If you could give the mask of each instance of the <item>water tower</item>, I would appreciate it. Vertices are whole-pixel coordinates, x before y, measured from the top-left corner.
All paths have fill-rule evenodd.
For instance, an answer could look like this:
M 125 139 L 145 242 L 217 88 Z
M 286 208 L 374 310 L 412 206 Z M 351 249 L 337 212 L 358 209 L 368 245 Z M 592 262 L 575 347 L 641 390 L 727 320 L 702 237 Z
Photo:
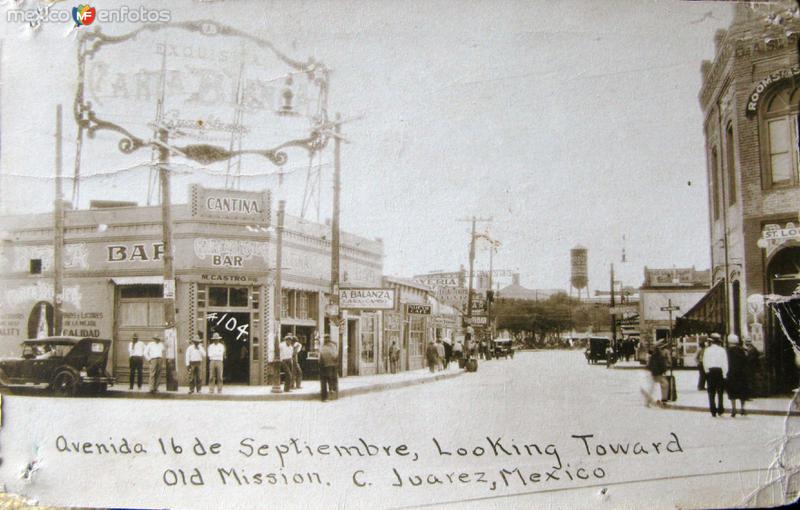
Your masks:
M 587 298 L 588 296 L 588 288 L 587 249 L 579 244 L 570 250 L 571 266 L 571 280 L 570 278 L 571 287 L 576 289 L 578 292 L 578 298 L 580 299 L 582 289 L 587 289 Z

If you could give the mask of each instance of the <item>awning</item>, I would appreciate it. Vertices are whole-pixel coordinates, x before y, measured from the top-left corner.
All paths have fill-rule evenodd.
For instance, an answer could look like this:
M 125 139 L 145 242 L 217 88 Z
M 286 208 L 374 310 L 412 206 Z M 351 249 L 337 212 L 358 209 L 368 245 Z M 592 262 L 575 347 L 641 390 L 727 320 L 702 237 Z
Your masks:
M 674 333 L 677 336 L 699 333 L 709 333 L 716 332 L 724 335 L 725 327 L 725 305 L 724 280 L 722 280 L 715 285 L 687 312 L 682 316 L 677 318 Z
M 154 285 L 152 284 L 159 285 L 163 284 L 163 276 L 131 276 L 127 277 L 114 277 L 110 279 L 115 285 Z

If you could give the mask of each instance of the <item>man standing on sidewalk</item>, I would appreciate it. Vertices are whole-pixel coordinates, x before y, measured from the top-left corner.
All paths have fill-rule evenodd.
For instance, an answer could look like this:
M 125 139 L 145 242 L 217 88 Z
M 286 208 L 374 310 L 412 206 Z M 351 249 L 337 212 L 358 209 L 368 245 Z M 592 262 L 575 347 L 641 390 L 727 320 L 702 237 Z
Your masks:
M 293 364 L 294 348 L 292 342 L 292 335 L 288 335 L 284 337 L 284 341 L 279 344 L 279 356 L 281 368 L 285 375 L 284 388 L 284 392 L 290 392 L 293 387 Z
M 706 385 L 706 376 L 704 367 L 703 362 L 703 356 L 706 348 L 706 344 L 705 340 L 700 340 L 699 345 L 699 349 L 696 356 L 696 360 L 698 368 L 699 373 L 697 387 L 698 390 L 704 390 Z
M 144 354 L 149 366 L 149 391 L 154 394 L 158 392 L 158 387 L 160 382 L 160 378 L 162 366 L 162 361 L 164 354 L 164 347 L 159 336 L 153 336 L 152 341 L 147 346 Z
M 435 342 L 429 342 L 426 349 L 426 359 L 428 367 L 431 373 L 435 371 L 438 363 L 438 352 Z
M 303 349 L 303 346 L 296 337 L 292 336 L 293 357 L 292 358 L 292 372 L 293 376 L 294 388 L 299 389 L 301 388 L 302 378 L 303 374 L 302 369 L 299 363 L 300 360 L 299 357 Z
M 186 355 L 186 365 L 189 372 L 189 395 L 196 391 L 199 395 L 201 391 L 201 367 L 206 354 L 200 342 L 199 334 L 198 332 L 198 337 L 192 340 L 192 344 L 187 348 Z
M 331 399 L 336 400 L 338 397 L 338 351 L 337 346 L 326 334 L 324 343 L 320 351 L 320 375 L 321 399 L 323 402 L 328 400 L 330 390 Z
M 706 380 L 709 403 L 709 407 L 712 417 L 724 414 L 723 400 L 724 380 L 728 373 L 728 359 L 726 351 L 722 346 L 721 336 L 716 332 L 711 335 L 711 345 L 706 348 L 703 357 L 703 365 L 706 372 Z
M 135 375 L 137 384 L 139 390 L 141 390 L 142 384 L 143 362 L 144 358 L 145 346 L 144 342 L 140 341 L 138 336 L 135 332 L 132 337 L 132 341 L 129 345 L 129 368 L 130 372 L 129 381 L 129 389 L 132 390 L 134 385 Z
M 210 374 L 209 381 L 209 392 L 213 394 L 215 387 L 218 394 L 221 393 L 223 384 L 223 364 L 226 354 L 225 349 L 225 345 L 221 342 L 222 338 L 217 332 L 213 332 L 211 340 L 212 342 L 208 348 L 209 370 Z

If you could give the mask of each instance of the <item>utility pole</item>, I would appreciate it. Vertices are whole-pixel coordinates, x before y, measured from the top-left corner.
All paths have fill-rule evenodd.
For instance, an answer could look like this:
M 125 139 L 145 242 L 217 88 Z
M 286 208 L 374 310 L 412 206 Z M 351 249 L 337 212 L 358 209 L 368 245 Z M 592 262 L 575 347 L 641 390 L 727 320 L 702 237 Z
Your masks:
M 271 393 L 281 393 L 280 374 L 280 359 L 279 346 L 281 339 L 282 297 L 282 250 L 285 210 L 285 200 L 280 200 L 278 204 L 276 238 L 276 260 L 275 283 L 275 336 L 273 340 L 273 352 L 272 375 L 273 379 Z
M 334 158 L 333 209 L 331 225 L 331 292 L 330 301 L 332 312 L 330 319 L 330 337 L 338 345 L 339 359 L 339 369 L 340 375 L 344 375 L 342 370 L 343 364 L 344 347 L 341 340 L 340 329 L 342 322 L 341 311 L 339 307 L 340 250 L 340 208 L 341 178 L 341 116 L 337 113 L 335 117 L 334 132 Z
M 55 154 L 55 191 L 54 214 L 54 253 L 53 258 L 54 280 L 53 307 L 53 335 L 60 335 L 62 331 L 63 316 L 62 312 L 63 290 L 63 259 L 64 225 L 62 178 L 62 105 L 58 103 L 56 113 Z
M 491 222 L 493 218 L 477 218 L 474 216 L 469 219 L 460 219 L 456 221 L 471 222 L 471 231 L 469 255 L 468 293 L 467 300 L 467 325 L 471 327 L 473 294 L 473 282 L 474 266 L 475 250 L 476 228 L 476 222 Z
M 158 130 L 159 150 L 159 179 L 161 190 L 162 237 L 163 247 L 163 280 L 164 322 L 165 326 L 164 339 L 167 356 L 166 363 L 167 387 L 168 391 L 177 391 L 178 387 L 176 364 L 178 353 L 175 306 L 176 284 L 175 280 L 172 232 L 170 182 L 170 172 L 168 168 L 170 157 L 168 142 L 169 135 L 166 128 L 159 126 Z
M 610 273 L 610 293 L 611 319 L 612 343 L 616 347 L 616 315 L 612 312 L 615 305 L 614 273 L 614 266 L 611 262 Z

